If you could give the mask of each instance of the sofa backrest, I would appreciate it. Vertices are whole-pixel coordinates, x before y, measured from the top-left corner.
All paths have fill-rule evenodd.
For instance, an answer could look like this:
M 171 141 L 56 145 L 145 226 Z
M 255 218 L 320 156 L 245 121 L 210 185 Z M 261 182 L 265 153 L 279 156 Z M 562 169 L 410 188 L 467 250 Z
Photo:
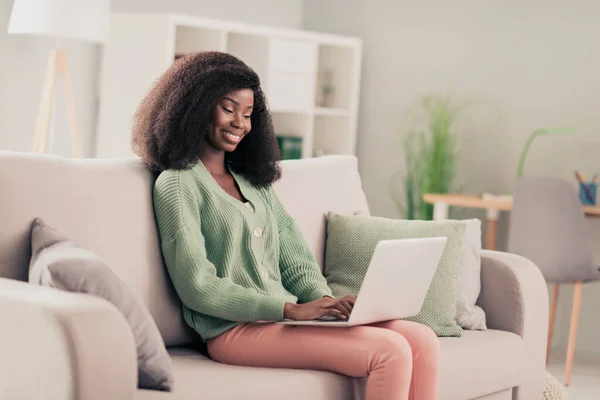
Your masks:
M 298 160 L 287 160 L 282 163 L 282 178 L 274 184 L 274 188 L 289 214 L 295 219 L 308 245 L 322 268 L 324 264 L 324 257 L 326 238 L 326 215 L 330 211 L 342 214 L 354 214 L 359 213 L 367 215 L 370 213 L 358 170 L 358 163 L 356 157 L 345 155 L 328 155 L 328 156 Z
M 30 255 L 30 226 L 34 218 L 41 217 L 48 224 L 83 247 L 98 254 L 140 297 L 152 314 L 167 345 L 184 344 L 196 339 L 193 331 L 184 324 L 180 304 L 163 267 L 157 231 L 154 219 L 151 194 L 154 177 L 138 159 L 68 159 L 54 156 L 24 153 L 0 153 L 0 198 L 2 202 L 0 209 L 0 276 L 21 280 L 27 280 Z
M 64 235 L 97 254 L 140 296 L 154 318 L 167 346 L 186 344 L 198 339 L 196 334 L 183 322 L 180 303 L 164 268 L 152 206 L 152 191 L 154 177 L 138 159 L 68 159 L 55 156 L 26 153 L 0 152 L 0 277 L 27 281 L 30 254 L 30 223 L 38 216 Z M 275 188 L 288 212 L 295 218 L 317 260 L 323 265 L 325 237 L 325 217 L 328 210 L 342 213 L 369 212 L 358 173 L 356 157 L 348 156 L 328 156 L 319 158 L 283 162 L 283 178 L 276 183 Z

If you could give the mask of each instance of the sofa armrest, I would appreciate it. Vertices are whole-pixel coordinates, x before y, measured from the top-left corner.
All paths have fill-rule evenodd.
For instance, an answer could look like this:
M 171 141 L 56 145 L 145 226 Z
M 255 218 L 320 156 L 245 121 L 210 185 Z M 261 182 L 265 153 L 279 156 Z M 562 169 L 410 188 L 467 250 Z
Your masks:
M 84 294 L 71 293 L 18 281 L 0 278 L 0 392 L 7 398 L 32 399 L 48 398 L 73 399 L 133 399 L 137 388 L 137 354 L 132 332 L 124 317 L 113 305 L 103 299 Z
M 525 382 L 517 390 L 516 399 L 530 399 L 541 398 L 543 391 L 549 311 L 547 285 L 539 269 L 533 262 L 519 255 L 503 252 L 487 250 L 483 250 L 481 254 L 481 292 L 477 303 L 485 311 L 488 328 L 511 332 L 520 336 L 525 342 L 523 347 L 527 354 L 528 365 L 520 366 L 526 375 Z

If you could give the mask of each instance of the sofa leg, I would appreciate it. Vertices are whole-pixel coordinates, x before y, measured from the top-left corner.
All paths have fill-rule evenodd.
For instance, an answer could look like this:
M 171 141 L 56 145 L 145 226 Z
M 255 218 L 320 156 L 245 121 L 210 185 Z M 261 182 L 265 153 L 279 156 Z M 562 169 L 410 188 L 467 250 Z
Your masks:
M 550 308 L 549 323 L 547 344 L 546 363 L 548 363 L 550 358 L 550 354 L 553 336 L 557 306 L 559 291 L 559 283 L 555 283 L 553 289 Z
M 568 386 L 570 381 L 574 355 L 578 324 L 580 309 L 583 284 L 582 282 L 576 282 L 574 286 L 574 293 L 572 310 L 567 352 L 565 374 L 565 385 Z

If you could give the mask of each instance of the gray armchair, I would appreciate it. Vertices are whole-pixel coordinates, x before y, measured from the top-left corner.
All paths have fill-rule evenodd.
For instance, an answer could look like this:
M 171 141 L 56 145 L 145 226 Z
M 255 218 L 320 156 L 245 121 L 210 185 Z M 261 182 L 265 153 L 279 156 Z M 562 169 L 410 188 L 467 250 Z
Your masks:
M 575 284 L 566 362 L 565 385 L 569 384 L 573 362 L 583 284 L 600 279 L 599 267 L 594 261 L 585 224 L 582 208 L 574 189 L 566 180 L 547 177 L 525 177 L 518 180 L 514 195 L 514 200 L 510 223 L 508 247 L 509 252 L 521 255 L 531 260 L 539 267 L 547 282 L 554 285 L 550 309 L 547 351 L 547 362 L 549 358 L 560 284 Z

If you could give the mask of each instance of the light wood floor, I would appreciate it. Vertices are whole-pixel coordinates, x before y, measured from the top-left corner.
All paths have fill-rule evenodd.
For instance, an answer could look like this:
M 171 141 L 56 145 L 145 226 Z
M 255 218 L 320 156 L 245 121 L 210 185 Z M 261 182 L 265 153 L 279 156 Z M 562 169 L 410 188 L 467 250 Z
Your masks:
M 576 353 L 573 368 L 570 385 L 566 388 L 570 400 L 600 400 L 600 354 L 593 355 Z M 565 371 L 564 358 L 560 356 L 565 352 L 561 349 L 553 350 L 552 351 L 552 358 L 547 366 L 548 371 L 558 379 L 564 385 L 564 375 Z

